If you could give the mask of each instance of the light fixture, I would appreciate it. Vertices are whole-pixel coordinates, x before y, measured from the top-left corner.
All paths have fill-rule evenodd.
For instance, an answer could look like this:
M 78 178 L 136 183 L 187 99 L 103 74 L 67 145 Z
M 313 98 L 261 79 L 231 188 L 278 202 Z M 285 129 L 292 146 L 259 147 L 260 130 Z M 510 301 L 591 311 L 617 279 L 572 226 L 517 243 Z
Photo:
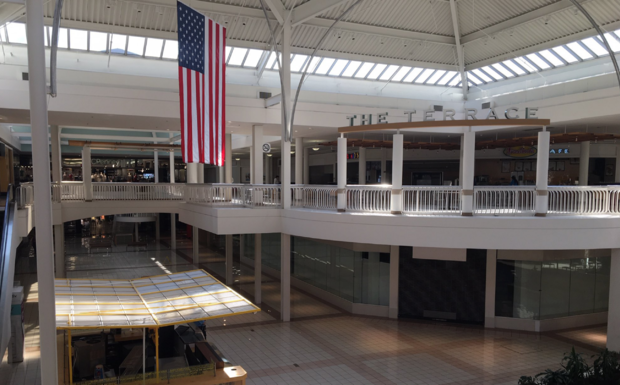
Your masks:
M 267 153 L 267 157 L 272 157 L 273 155 L 269 153 L 268 155 Z
M 236 161 L 240 161 L 240 158 L 235 158 Z
M 295 154 L 295 151 L 292 151 L 289 153 L 294 154 Z
M 317 147 L 313 147 L 312 150 L 314 151 L 318 151 L 321 149 Z

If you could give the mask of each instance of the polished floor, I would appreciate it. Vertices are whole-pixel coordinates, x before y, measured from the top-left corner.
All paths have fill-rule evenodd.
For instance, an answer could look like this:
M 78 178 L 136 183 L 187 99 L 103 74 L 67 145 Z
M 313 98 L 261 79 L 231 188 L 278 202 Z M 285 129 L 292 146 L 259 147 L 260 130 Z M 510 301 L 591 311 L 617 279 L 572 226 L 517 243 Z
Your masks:
M 231 362 L 243 366 L 249 373 L 248 384 L 422 384 L 426 385 L 463 384 L 515 385 L 521 375 L 533 375 L 549 368 L 558 368 L 563 355 L 575 345 L 579 352 L 590 355 L 605 344 L 606 328 L 598 327 L 541 335 L 490 330 L 456 325 L 401 321 L 349 315 L 303 292 L 292 289 L 292 323 L 279 323 L 279 282 L 277 278 L 263 275 L 263 312 L 208 321 L 208 339 L 214 342 Z M 67 238 L 66 253 L 67 276 L 75 278 L 132 278 L 195 269 L 190 260 L 192 242 L 179 236 L 179 250 L 171 251 L 166 240 L 150 242 L 146 251 L 127 251 L 123 245 L 89 252 L 85 238 Z M 26 289 L 26 360 L 21 364 L 8 365 L 5 356 L 0 367 L 0 383 L 10 385 L 40 384 L 36 269 L 35 258 L 23 256 L 18 259 L 18 279 Z M 253 268 L 237 263 L 235 267 L 235 288 L 251 299 L 253 291 Z M 200 266 L 217 275 L 223 274 L 223 255 L 201 246 Z

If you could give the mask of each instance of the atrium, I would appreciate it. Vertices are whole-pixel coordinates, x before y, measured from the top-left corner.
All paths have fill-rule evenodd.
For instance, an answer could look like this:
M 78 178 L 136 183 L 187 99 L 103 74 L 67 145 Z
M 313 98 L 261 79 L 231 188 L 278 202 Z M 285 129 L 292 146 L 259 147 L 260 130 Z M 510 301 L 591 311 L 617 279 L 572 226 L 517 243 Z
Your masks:
M 0 249 L 0 376 L 2 385 L 208 384 L 446 384 L 531 385 L 556 384 L 536 375 L 549 370 L 573 384 L 620 384 L 620 99 L 620 0 L 0 0 L 0 207 L 2 226 Z M 573 350 L 583 357 L 582 381 L 597 381 L 601 362 L 613 366 L 614 380 L 575 383 L 562 358 Z

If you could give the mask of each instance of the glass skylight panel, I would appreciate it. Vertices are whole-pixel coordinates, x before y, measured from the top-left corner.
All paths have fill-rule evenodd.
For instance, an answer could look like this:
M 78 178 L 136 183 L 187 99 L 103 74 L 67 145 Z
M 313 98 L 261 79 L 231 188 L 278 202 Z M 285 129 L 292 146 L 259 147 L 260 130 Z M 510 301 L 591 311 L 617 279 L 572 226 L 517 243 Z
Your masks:
M 620 43 L 617 38 L 616 38 L 610 33 L 605 33 L 604 35 L 611 48 L 614 52 L 619 52 L 620 50 Z
M 228 46 L 226 46 L 225 49 L 225 61 L 227 61 L 229 57 L 230 53 L 232 49 L 232 47 Z
M 593 52 L 598 56 L 601 56 L 608 55 L 608 53 L 604 46 L 598 43 L 598 41 L 593 38 L 588 38 L 581 41 L 584 45 L 585 45 Z
M 128 44 L 127 49 L 127 55 L 131 55 L 142 56 L 144 52 L 144 48 L 146 39 L 143 37 L 129 36 Z
M 503 66 L 500 64 L 493 64 L 491 67 L 498 72 L 499 72 L 508 78 L 514 77 L 515 75 Z
M 245 61 L 243 65 L 244 67 L 248 67 L 255 68 L 257 67 L 260 60 L 264 51 L 256 49 L 250 49 L 248 53 Z
M 58 41 L 58 47 L 61 48 L 69 48 L 68 35 L 68 30 L 65 28 L 59 28 Z
M 593 58 L 593 55 L 592 55 L 578 43 L 577 42 L 573 42 L 568 44 L 567 43 L 567 47 L 576 54 L 582 59 L 584 60 Z
M 496 80 L 503 80 L 504 78 L 492 68 L 488 66 L 486 66 L 481 68 L 481 70 L 492 77 Z
M 317 57 L 315 56 L 312 60 L 308 66 L 307 73 L 314 73 L 314 72 L 319 64 L 321 57 Z
M 228 62 L 228 65 L 239 66 L 242 64 L 246 54 L 248 50 L 244 48 L 240 48 L 236 47 L 233 49 Z
M 349 60 L 338 59 L 335 63 L 330 71 L 329 71 L 328 75 L 333 76 L 339 76 L 343 71 L 349 61 Z
M 154 57 L 158 58 L 161 56 L 163 43 L 164 41 L 163 39 L 149 38 L 148 37 L 146 44 L 145 56 L 148 57 Z
M 45 46 L 49 46 L 50 38 L 48 35 L 48 33 L 49 27 L 45 26 L 47 27 L 44 27 L 44 44 Z M 4 31 L 4 27 L 0 27 L 0 41 L 4 41 L 4 40 L 2 36 L 2 32 Z
M 309 56 L 296 54 L 293 58 L 291 62 L 290 67 L 292 72 L 301 72 L 306 61 L 307 61 L 308 57 Z
M 6 25 L 8 37 L 8 41 L 11 43 L 23 44 L 27 44 L 26 32 L 25 28 L 25 24 L 19 23 L 10 23 Z
M 565 48 L 562 46 L 557 46 L 559 47 L 555 47 L 551 50 L 564 59 L 564 60 L 569 63 L 573 63 L 578 61 L 578 59 Z
M 126 35 L 113 34 L 112 36 L 111 45 L 111 53 L 122 54 L 126 53 L 125 52 L 127 39 Z
M 347 67 L 341 76 L 346 77 L 352 77 L 355 73 L 355 71 L 359 68 L 362 63 L 358 61 L 350 61 L 349 65 Z
M 163 55 L 162 53 L 162 58 L 169 59 L 177 59 L 178 55 L 178 41 L 174 40 L 166 40 L 164 46 Z
M 382 80 L 389 80 L 400 67 L 401 66 L 395 65 L 390 65 L 383 73 L 380 77 L 379 79 Z
M 478 69 L 477 69 L 470 71 L 472 72 L 479 78 L 483 81 L 488 83 L 493 81 L 491 78 Z
M 356 73 L 354 77 L 357 78 L 365 78 L 368 73 L 372 68 L 374 65 L 374 63 L 372 63 L 364 62 L 361 66 L 357 73 Z
M 540 56 L 541 55 L 548 61 L 556 67 L 563 66 L 565 62 L 563 62 L 551 52 L 548 50 L 544 50 L 539 52 Z
M 438 70 L 427 80 L 426 84 L 434 84 L 447 72 L 444 70 Z
M 468 78 L 468 82 L 470 83 L 473 83 L 474 85 L 478 85 L 482 83 L 475 75 L 473 75 L 471 71 L 467 73 L 469 74 Z M 470 84 L 469 84 L 470 86 L 472 85 Z
M 525 71 L 519 66 L 512 61 L 511 60 L 507 60 L 503 62 L 501 62 L 513 71 L 518 75 L 523 75 L 527 73 L 526 71 Z
M 387 66 L 386 64 L 377 64 L 373 69 L 369 75 L 368 74 L 367 79 L 374 80 L 378 78 Z
M 529 61 L 528 61 L 522 57 L 517 57 L 519 58 L 515 58 L 514 61 L 531 73 L 536 72 L 539 70 L 532 65 L 531 65 Z
M 93 52 L 107 52 L 107 44 L 108 34 L 99 32 L 94 32 L 89 32 L 90 36 L 90 45 L 89 50 Z
M 548 64 L 538 56 L 535 54 L 528 54 L 530 55 L 526 55 L 526 57 L 543 70 L 551 68 L 549 64 Z
M 406 82 L 410 83 L 424 70 L 421 68 L 414 68 L 405 78 L 402 82 Z
M 448 86 L 455 86 L 462 83 L 461 80 L 461 76 L 462 75 L 458 74 L 448 83 Z
M 70 48 L 78 50 L 88 50 L 88 31 L 71 29 L 69 30 L 70 36 Z
M 415 81 L 415 83 L 416 83 L 420 84 L 425 82 L 433 73 L 436 70 L 430 69 L 425 69 Z
M 327 74 L 335 60 L 336 59 L 328 58 L 323 58 L 323 59 L 319 65 L 319 66 L 315 72 L 316 74 L 323 75 Z
M 402 66 L 398 71 L 392 78 L 392 81 L 395 82 L 400 82 L 407 74 L 412 68 L 413 67 Z
M 276 61 L 276 53 L 274 52 L 272 52 L 269 57 L 267 61 L 266 68 L 270 69 L 275 65 L 273 64 L 277 64 Z M 228 50 L 228 47 L 227 48 Z
M 0 41 L 7 43 L 8 41 L 7 39 L 5 26 L 3 25 L 4 26 L 0 26 Z
M 456 71 L 447 71 L 445 74 L 439 81 L 434 84 L 438 85 L 445 85 L 454 78 L 457 73 Z

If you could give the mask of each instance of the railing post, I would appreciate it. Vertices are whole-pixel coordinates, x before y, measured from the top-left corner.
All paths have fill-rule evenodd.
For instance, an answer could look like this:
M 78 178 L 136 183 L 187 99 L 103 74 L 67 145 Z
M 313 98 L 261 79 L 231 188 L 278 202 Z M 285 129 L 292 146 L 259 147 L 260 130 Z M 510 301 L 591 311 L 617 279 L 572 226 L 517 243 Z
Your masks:
M 88 146 L 84 146 L 82 152 L 82 174 L 84 193 L 84 197 L 85 201 L 90 202 L 93 200 L 93 189 L 91 175 L 92 177 L 92 173 L 91 148 Z
M 542 131 L 538 133 L 538 142 L 536 182 L 536 203 L 535 216 L 542 217 L 546 217 L 548 210 L 548 202 L 549 198 L 548 187 L 549 152 L 550 144 L 550 133 L 547 131 L 545 126 Z
M 403 134 L 398 133 L 393 136 L 393 144 L 392 167 L 392 179 L 391 202 L 391 214 L 402 214 L 403 206 L 403 192 L 402 185 L 403 163 Z
M 346 193 L 347 161 L 347 152 L 346 147 L 347 143 L 347 139 L 342 135 L 337 140 L 337 188 L 338 186 L 337 195 L 337 212 L 346 212 Z
M 473 216 L 474 204 L 474 191 L 473 187 L 475 162 L 475 132 L 471 132 L 471 127 L 469 127 L 468 131 L 464 133 L 463 144 L 463 155 L 461 161 L 463 170 L 462 191 L 462 216 Z

